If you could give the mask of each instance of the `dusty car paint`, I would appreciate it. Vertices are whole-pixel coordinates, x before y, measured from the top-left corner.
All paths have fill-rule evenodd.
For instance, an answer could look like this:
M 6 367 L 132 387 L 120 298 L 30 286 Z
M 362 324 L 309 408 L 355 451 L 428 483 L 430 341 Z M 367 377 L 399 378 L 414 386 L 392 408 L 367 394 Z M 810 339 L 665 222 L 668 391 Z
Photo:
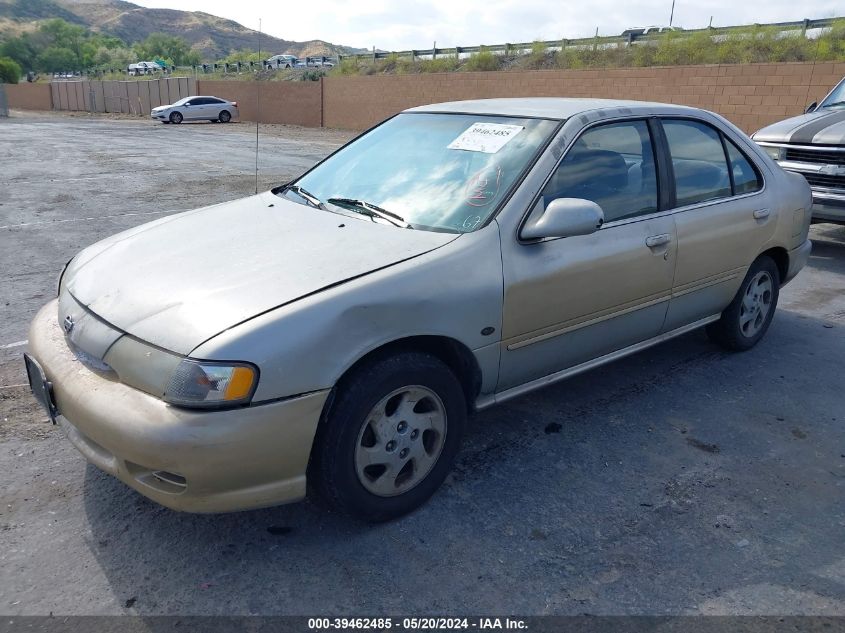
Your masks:
M 89 459 L 157 501 L 182 510 L 221 511 L 300 499 L 311 445 L 327 395 L 363 357 L 398 342 L 416 346 L 447 345 L 461 363 L 462 381 L 471 405 L 480 409 L 713 321 L 732 299 L 753 260 L 767 251 L 784 263 L 783 283 L 798 272 L 808 257 L 809 190 L 800 178 L 777 169 L 763 151 L 719 116 L 692 108 L 633 102 L 549 99 L 508 99 L 433 105 L 408 111 L 544 117 L 561 121 L 560 128 L 490 222 L 466 234 L 414 231 L 340 216 L 287 201 L 270 193 L 174 216 L 105 240 L 78 255 L 64 274 L 58 307 L 50 303 L 30 329 L 31 350 L 54 385 L 56 401 L 72 440 Z M 603 122 L 654 116 L 687 117 L 715 125 L 751 158 L 763 174 L 764 187 L 750 195 L 671 209 L 608 224 L 592 235 L 525 241 L 519 229 L 539 211 L 535 201 L 553 169 L 584 128 Z M 253 363 L 261 372 L 251 406 L 216 412 L 188 412 L 162 402 L 168 372 L 185 357 Z M 229 479 L 206 473 L 204 449 L 237 471 L 230 459 L 217 454 L 218 441 L 234 447 L 241 458 L 256 450 L 255 468 Z M 149 474 L 158 469 L 185 476 L 187 487 L 179 492 L 151 491 Z M 73 347 L 107 364 L 104 370 L 76 361 L 57 323 L 68 313 L 81 325 L 66 337 Z M 651 249 L 648 238 L 668 234 L 668 240 Z M 273 466 L 271 453 L 287 464 Z M 130 424 L 114 423 L 128 415 Z

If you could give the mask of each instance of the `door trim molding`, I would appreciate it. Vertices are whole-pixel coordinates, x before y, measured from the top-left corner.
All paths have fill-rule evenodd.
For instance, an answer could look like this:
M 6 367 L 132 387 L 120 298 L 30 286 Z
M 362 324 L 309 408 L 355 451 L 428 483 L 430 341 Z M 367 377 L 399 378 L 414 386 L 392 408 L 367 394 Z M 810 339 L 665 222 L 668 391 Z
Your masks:
M 619 309 L 619 307 L 610 308 L 611 312 L 599 316 L 591 317 L 587 315 L 586 319 L 568 325 L 552 326 L 554 329 L 507 344 L 506 350 L 512 351 L 586 327 L 594 325 L 632 312 L 659 304 L 670 300 L 671 294 L 662 292 L 659 296 Z
M 481 410 L 491 406 L 522 395 L 600 366 L 645 349 L 704 326 L 719 319 L 722 314 L 715 314 L 646 340 L 560 371 L 497 393 L 480 396 L 476 401 L 476 409 Z
M 715 285 L 732 280 L 744 275 L 749 266 L 742 266 L 724 272 L 715 274 L 708 277 L 699 279 L 695 281 L 675 286 L 671 294 L 672 298 L 679 297 Z

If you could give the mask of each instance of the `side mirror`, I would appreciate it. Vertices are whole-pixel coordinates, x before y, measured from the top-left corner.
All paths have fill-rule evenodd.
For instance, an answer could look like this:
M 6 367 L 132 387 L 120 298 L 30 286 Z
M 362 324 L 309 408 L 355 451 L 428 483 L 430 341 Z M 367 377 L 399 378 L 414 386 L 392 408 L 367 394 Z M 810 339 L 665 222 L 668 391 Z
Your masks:
M 557 238 L 592 234 L 600 228 L 604 221 L 603 211 L 599 205 L 589 200 L 574 198 L 558 198 L 550 202 L 543 213 L 539 217 L 525 225 L 521 233 L 521 238 L 528 239 Z
M 810 105 L 809 104 L 805 110 L 805 113 L 810 113 L 816 110 L 817 108 L 817 102 L 813 101 Z

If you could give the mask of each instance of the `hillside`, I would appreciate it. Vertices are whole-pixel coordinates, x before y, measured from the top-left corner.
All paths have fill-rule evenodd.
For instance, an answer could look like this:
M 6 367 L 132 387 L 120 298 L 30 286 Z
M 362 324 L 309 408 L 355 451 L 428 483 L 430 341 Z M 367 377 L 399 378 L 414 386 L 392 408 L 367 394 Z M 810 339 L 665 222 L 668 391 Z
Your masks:
M 93 31 L 118 37 L 129 45 L 142 40 L 152 33 L 165 33 L 182 37 L 205 59 L 214 60 L 240 49 L 256 50 L 259 33 L 236 22 L 201 12 L 145 8 L 123 0 L 0 0 L 0 31 L 11 35 L 32 29 L 36 21 L 57 17 L 86 27 Z M 260 47 L 269 54 L 287 53 L 302 57 L 309 55 L 336 55 L 365 51 L 318 40 L 300 42 L 286 40 L 262 34 Z

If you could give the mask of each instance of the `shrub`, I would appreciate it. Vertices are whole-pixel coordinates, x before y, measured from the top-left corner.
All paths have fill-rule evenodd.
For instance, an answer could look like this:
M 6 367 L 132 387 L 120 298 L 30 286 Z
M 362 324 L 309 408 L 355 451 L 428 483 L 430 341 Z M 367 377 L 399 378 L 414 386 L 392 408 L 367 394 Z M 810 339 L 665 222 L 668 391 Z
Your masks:
M 22 69 L 15 61 L 8 57 L 0 57 L 0 83 L 4 83 L 15 84 L 19 82 L 22 74 Z
M 501 58 L 489 51 L 482 46 L 479 52 L 471 55 L 467 60 L 464 68 L 468 71 L 493 71 L 498 70 L 501 66 Z
M 456 56 L 442 56 L 435 59 L 420 60 L 419 65 L 419 71 L 425 73 L 438 73 L 455 71 L 459 67 L 460 61 Z

